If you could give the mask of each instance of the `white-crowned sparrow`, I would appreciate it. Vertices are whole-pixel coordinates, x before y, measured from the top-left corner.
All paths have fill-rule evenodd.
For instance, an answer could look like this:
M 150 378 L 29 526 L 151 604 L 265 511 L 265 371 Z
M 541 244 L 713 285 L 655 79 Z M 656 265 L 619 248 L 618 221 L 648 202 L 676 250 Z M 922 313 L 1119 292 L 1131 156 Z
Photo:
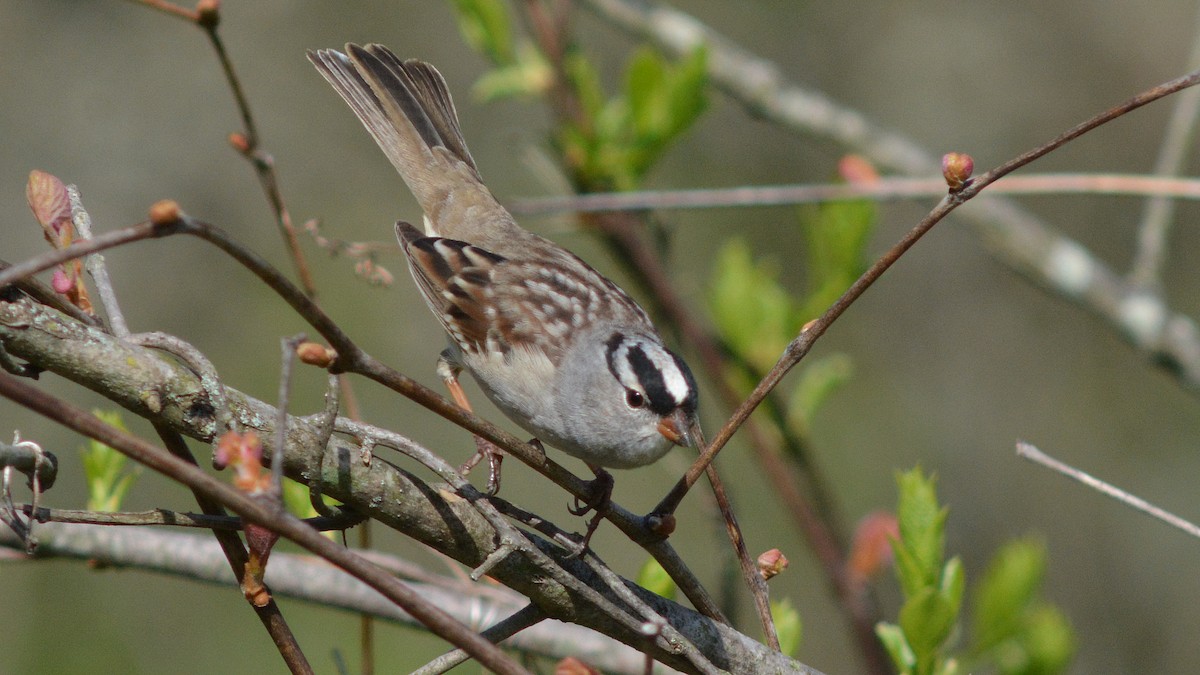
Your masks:
M 402 61 L 383 45 L 347 45 L 345 54 L 332 50 L 309 51 L 308 58 L 346 101 L 399 172 L 424 210 L 425 234 L 405 222 L 397 224 L 396 231 L 424 300 L 449 334 L 450 380 L 464 367 L 473 374 L 484 392 L 508 417 L 541 440 L 597 467 L 635 468 L 661 458 L 674 444 L 693 445 L 697 436 L 697 386 L 686 364 L 666 347 L 647 315 L 623 290 L 563 247 L 521 228 L 484 185 L 462 137 L 454 106 L 442 75 L 431 65 L 417 60 Z

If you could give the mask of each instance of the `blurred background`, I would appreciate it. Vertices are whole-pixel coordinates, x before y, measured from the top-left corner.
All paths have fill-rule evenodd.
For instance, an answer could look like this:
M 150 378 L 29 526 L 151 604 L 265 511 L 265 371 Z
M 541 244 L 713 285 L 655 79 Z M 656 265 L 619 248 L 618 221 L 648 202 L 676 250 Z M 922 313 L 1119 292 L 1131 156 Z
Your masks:
M 813 355 L 843 353 L 853 361 L 855 374 L 813 421 L 814 453 L 847 522 L 895 504 L 895 471 L 919 465 L 939 476 L 939 495 L 948 506 L 947 551 L 961 555 L 972 581 L 1003 541 L 1030 533 L 1043 539 L 1049 554 L 1045 595 L 1065 612 L 1078 632 L 1077 673 L 1188 672 L 1200 663 L 1199 542 L 1014 456 L 1019 438 L 1183 516 L 1200 517 L 1196 501 L 1198 400 L 1169 376 L 1149 365 L 1110 329 L 987 256 L 979 239 L 952 217 L 926 237 L 821 339 Z M 1139 91 L 1185 72 L 1197 31 L 1197 6 L 1186 2 L 863 2 L 681 0 L 673 4 L 780 67 L 789 79 L 819 91 L 938 153 L 970 152 L 980 173 Z M 209 44 L 200 29 L 132 2 L 0 1 L 0 258 L 16 262 L 44 250 L 41 232 L 23 200 L 28 171 L 41 168 L 79 186 L 98 233 L 138 222 L 154 200 L 172 197 L 189 213 L 226 229 L 287 272 L 293 271 L 251 168 L 225 141 L 241 124 Z M 486 180 L 502 201 L 560 193 L 531 157 L 547 154 L 548 114 L 539 100 L 480 103 L 469 92 L 487 64 L 462 42 L 449 2 L 224 1 L 221 31 L 246 89 L 294 221 L 320 218 L 325 236 L 388 242 L 395 218 L 418 219 L 417 205 L 362 128 L 304 58 L 305 49 L 373 41 L 438 65 L 451 85 L 469 145 Z M 92 570 L 77 561 L 0 564 L 0 673 L 281 671 L 279 657 L 236 592 L 132 570 Z M 172 332 L 205 352 L 229 385 L 268 401 L 276 397 L 280 338 L 305 328 L 269 290 L 211 247 L 190 238 L 167 238 L 108 252 L 109 267 L 132 330 Z M 844 149 L 778 129 L 714 91 L 709 111 L 650 175 L 649 188 L 690 188 L 830 181 Z M 806 622 L 800 660 L 833 674 L 861 667 L 846 624 L 807 548 L 737 439 L 721 456 L 752 552 L 780 547 L 793 565 L 772 583 L 773 598 L 790 597 Z M 390 289 L 367 286 L 344 259 L 333 259 L 304 241 L 326 310 L 368 351 L 432 386 L 441 330 L 424 309 L 398 256 L 381 261 L 397 278 Z M 691 306 L 701 312 L 716 250 L 732 234 L 745 236 L 756 256 L 777 261 L 784 286 L 801 287 L 804 278 L 795 207 L 665 213 L 674 244 L 670 269 Z M 1149 172 L 1171 107 L 1169 100 L 1134 113 L 1035 163 L 1033 171 Z M 1142 202 L 1133 198 L 1050 196 L 1020 202 L 1122 273 L 1130 262 Z M 461 461 L 473 447 L 467 434 L 369 382 L 355 385 L 367 421 L 400 431 Z M 357 617 L 284 599 L 283 608 L 318 672 L 333 672 L 334 649 L 356 667 Z M 62 465 L 49 505 L 80 509 L 85 492 L 76 450 L 84 441 L 5 401 L 0 434 L 16 429 L 57 454 Z M 1180 205 L 1163 283 L 1169 304 L 1184 315 L 1200 315 L 1195 204 Z M 514 461 L 506 464 L 503 493 L 566 527 L 583 527 L 565 513 L 568 497 Z M 685 502 L 675 545 L 704 579 L 716 583 L 713 551 L 722 546 L 695 495 Z M 686 452 L 651 467 L 618 474 L 615 499 L 637 512 L 650 508 L 686 464 Z M 637 40 L 580 10 L 576 31 L 612 86 Z M 390 672 L 414 668 L 441 651 L 440 643 L 414 630 L 383 626 L 379 636 L 379 667 Z M 525 226 L 550 236 L 620 280 L 619 266 L 568 218 L 526 218 Z M 124 507 L 194 509 L 189 493 L 145 472 Z M 869 251 L 882 252 L 925 213 L 933 201 L 885 205 Z M 592 544 L 622 575 L 635 575 L 645 555 L 605 525 Z M 298 412 L 318 411 L 324 378 L 303 371 L 292 406 Z M 104 406 L 103 400 L 47 373 L 38 385 L 85 407 Z M 424 562 L 434 560 L 416 545 L 375 528 L 379 548 Z M 715 430 L 728 413 L 711 394 L 702 406 L 707 429 Z M 888 573 L 877 584 L 886 615 L 896 611 L 895 583 Z M 150 436 L 147 425 L 130 419 L 132 430 Z M 743 624 L 758 635 L 748 609 Z

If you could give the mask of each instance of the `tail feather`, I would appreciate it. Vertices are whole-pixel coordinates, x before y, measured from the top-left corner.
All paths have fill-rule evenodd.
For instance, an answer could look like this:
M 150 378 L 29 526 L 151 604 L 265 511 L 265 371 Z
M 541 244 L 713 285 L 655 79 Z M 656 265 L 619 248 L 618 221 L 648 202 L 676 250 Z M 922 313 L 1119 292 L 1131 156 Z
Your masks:
M 472 194 L 471 200 L 495 201 L 484 186 L 460 132 L 456 112 L 444 79 L 433 66 L 416 60 L 402 61 L 384 46 L 346 44 L 346 55 L 329 49 L 308 52 L 308 58 L 351 108 L 404 179 L 429 217 L 437 220 L 447 200 L 455 190 L 464 189 Z

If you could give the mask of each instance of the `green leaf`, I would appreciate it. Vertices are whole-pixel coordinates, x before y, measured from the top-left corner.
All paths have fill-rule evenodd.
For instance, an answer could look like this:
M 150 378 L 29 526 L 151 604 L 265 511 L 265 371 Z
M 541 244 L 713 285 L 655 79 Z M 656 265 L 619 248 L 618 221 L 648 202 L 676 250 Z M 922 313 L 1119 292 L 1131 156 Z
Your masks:
M 965 584 L 965 576 L 961 560 L 957 555 L 948 561 L 943 568 L 940 583 L 940 593 L 952 607 L 956 615 L 960 613 Z
M 908 643 L 900 626 L 884 622 L 876 624 L 875 631 L 900 674 L 905 675 L 913 673 L 917 663 L 916 657 L 911 647 Z
M 1077 648 L 1074 632 L 1066 618 L 1057 608 L 1044 603 L 1032 612 L 1027 623 L 1022 640 L 1027 656 L 1028 667 L 1021 672 L 1028 675 L 1048 675 L 1064 672 L 1070 664 Z
M 817 411 L 830 396 L 834 392 L 850 379 L 853 369 L 852 359 L 844 354 L 833 354 L 826 356 L 806 359 L 789 402 L 787 417 L 790 429 L 799 436 L 806 436 Z
M 916 656 L 918 672 L 931 673 L 940 655 L 940 648 L 952 631 L 958 614 L 944 596 L 932 588 L 927 588 L 908 598 L 899 614 L 899 624 L 903 630 L 908 643 Z
M 973 607 L 975 647 L 978 652 L 983 652 L 1012 637 L 1021 629 L 1026 613 L 1036 596 L 1044 573 L 1045 561 L 1045 547 L 1041 542 L 1029 537 L 1008 543 L 997 552 L 975 592 L 976 599 Z
M 817 317 L 834 302 L 856 279 L 866 267 L 866 248 L 877 219 L 877 210 L 873 202 L 865 201 L 831 202 L 803 212 L 801 223 L 808 253 L 808 294 L 801 313 L 805 321 Z
M 770 602 L 772 617 L 775 624 L 780 644 L 780 651 L 784 654 L 795 656 L 802 642 L 802 622 L 800 614 L 793 606 L 789 599 L 784 599 L 778 602 Z
M 636 179 L 641 177 L 671 144 L 695 122 L 706 107 L 706 51 L 698 48 L 683 61 L 674 65 L 670 64 L 657 52 L 649 48 L 643 48 L 637 52 L 627 68 L 625 96 L 628 103 L 630 128 L 629 135 L 628 171 Z
M 718 254 L 709 297 L 709 302 L 715 324 L 723 339 L 739 357 L 759 372 L 766 372 L 777 360 L 792 337 L 791 330 L 794 309 L 791 299 L 776 280 L 777 272 L 769 263 L 755 263 L 744 239 L 735 236 L 729 240 Z
M 458 16 L 459 28 L 467 43 L 497 65 L 510 65 L 514 60 L 513 39 L 507 8 L 502 0 L 454 0 L 454 6 Z
M 918 467 L 909 472 L 898 474 L 897 479 L 900 495 L 897 513 L 900 533 L 900 545 L 897 549 L 897 561 L 901 559 L 901 548 L 904 552 L 906 568 L 901 578 L 906 595 L 912 596 L 915 589 L 936 585 L 939 580 L 944 552 L 944 524 L 949 510 L 938 507 L 935 477 L 925 478 Z
M 662 566 L 653 558 L 649 558 L 639 572 L 637 579 L 638 585 L 662 597 L 673 600 L 676 596 L 676 585 Z
M 481 100 L 489 101 L 516 96 L 536 96 L 544 92 L 550 86 L 553 76 L 551 67 L 543 55 L 531 46 L 523 44 L 518 48 L 516 58 L 510 64 L 493 68 L 478 79 L 473 87 L 473 94 Z
M 84 472 L 88 488 L 87 508 L 92 511 L 111 512 L 118 511 L 123 500 L 128 494 L 141 470 L 141 466 L 136 466 L 132 471 L 126 472 L 127 457 L 112 447 L 95 440 L 90 440 L 87 446 L 81 449 Z M 123 431 L 128 431 L 119 412 L 113 411 L 93 410 L 93 414 L 106 423 Z
M 700 45 L 675 67 L 669 92 L 669 119 L 671 123 L 670 130 L 672 136 L 683 133 L 697 120 L 707 107 L 707 50 L 704 45 Z
M 667 125 L 666 65 L 660 55 L 652 48 L 644 47 L 636 51 L 628 66 L 626 74 L 626 93 L 635 137 L 644 138 L 660 135 Z

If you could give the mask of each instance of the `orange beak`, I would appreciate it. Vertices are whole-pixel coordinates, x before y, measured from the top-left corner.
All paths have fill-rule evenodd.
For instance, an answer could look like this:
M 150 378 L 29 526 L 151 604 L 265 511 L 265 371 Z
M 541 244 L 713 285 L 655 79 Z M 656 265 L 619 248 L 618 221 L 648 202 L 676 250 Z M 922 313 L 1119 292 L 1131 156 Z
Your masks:
M 694 415 L 690 415 L 681 410 L 677 410 L 670 415 L 662 418 L 657 427 L 659 433 L 674 444 L 682 446 L 695 446 L 699 438 L 699 431 L 698 422 Z

